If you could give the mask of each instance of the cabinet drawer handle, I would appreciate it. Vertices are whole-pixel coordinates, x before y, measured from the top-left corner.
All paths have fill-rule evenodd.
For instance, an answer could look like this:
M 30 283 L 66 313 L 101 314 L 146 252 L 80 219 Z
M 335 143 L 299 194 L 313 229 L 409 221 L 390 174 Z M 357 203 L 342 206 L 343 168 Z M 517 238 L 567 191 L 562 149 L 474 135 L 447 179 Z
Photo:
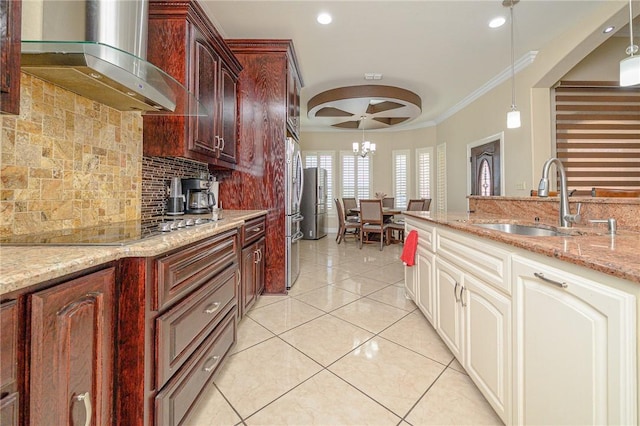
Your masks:
M 210 372 L 214 369 L 218 362 L 220 358 L 221 357 L 216 355 L 211 357 L 210 357 L 205 364 L 203 368 L 204 372 Z
M 206 307 L 204 311 L 207 314 L 211 314 L 217 311 L 220 306 L 220 302 L 214 302 Z
M 457 290 L 457 289 L 459 285 L 456 281 L 454 289 L 454 296 L 457 304 L 460 301 L 458 297 Z
M 257 227 L 257 228 L 252 229 L 252 232 L 256 233 L 261 231 L 262 229 L 261 227 Z
M 462 307 L 466 307 L 467 305 L 465 301 L 463 296 L 465 288 L 462 286 L 460 286 L 460 299 Z
M 568 284 L 564 282 L 555 281 L 555 280 L 545 277 L 543 273 L 539 273 L 535 272 L 534 276 L 546 282 L 557 286 L 563 288 L 567 288 Z
M 92 405 L 89 391 L 84 393 L 80 394 L 73 397 L 74 400 L 80 402 L 84 402 L 85 414 L 85 426 L 90 426 L 92 419 Z

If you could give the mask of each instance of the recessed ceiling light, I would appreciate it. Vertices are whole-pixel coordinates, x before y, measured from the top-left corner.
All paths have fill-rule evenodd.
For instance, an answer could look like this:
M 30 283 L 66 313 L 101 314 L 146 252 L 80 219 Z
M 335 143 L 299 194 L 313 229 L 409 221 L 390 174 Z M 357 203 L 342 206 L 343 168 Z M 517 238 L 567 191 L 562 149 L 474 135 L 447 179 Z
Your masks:
M 615 26 L 610 26 L 606 27 L 603 31 L 604 35 L 605 34 L 612 32 L 615 28 Z
M 492 28 L 497 28 L 503 26 L 506 21 L 504 17 L 496 17 L 489 22 L 489 27 Z
M 332 22 L 332 18 L 330 14 L 328 13 L 323 13 L 325 12 L 321 13 L 317 16 L 317 22 L 321 24 L 326 25 Z

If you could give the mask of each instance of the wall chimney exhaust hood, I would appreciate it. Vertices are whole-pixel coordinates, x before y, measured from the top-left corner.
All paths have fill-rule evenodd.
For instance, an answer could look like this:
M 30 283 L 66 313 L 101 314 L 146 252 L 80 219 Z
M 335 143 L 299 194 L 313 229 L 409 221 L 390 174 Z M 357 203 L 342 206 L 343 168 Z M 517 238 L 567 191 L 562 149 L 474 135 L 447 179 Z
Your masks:
M 148 115 L 205 115 L 209 113 L 187 89 L 165 72 L 146 61 L 148 6 L 147 0 L 72 0 L 68 1 L 24 0 L 23 5 L 21 68 L 23 72 L 30 74 L 70 91 L 121 111 L 139 111 Z

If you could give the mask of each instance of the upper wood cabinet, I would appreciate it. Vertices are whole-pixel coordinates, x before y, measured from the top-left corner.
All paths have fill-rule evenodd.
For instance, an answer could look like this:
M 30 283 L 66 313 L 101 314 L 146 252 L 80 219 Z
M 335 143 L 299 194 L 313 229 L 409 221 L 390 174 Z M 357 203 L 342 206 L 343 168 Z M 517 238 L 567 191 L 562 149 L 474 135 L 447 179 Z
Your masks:
M 19 114 L 20 98 L 20 54 L 21 48 L 20 44 L 21 36 L 21 1 L 11 0 L 0 0 L 0 113 L 7 114 Z
M 300 96 L 301 84 L 298 72 L 297 71 L 297 65 L 293 63 L 295 56 L 288 61 L 287 78 L 287 90 L 288 94 L 287 103 L 287 125 L 290 132 L 299 140 L 300 124 Z
M 149 6 L 149 23 L 147 60 L 164 70 L 185 86 L 207 110 L 207 115 L 196 115 L 194 111 L 189 111 L 190 116 L 145 116 L 143 130 L 144 144 L 144 155 L 183 157 L 207 163 L 215 167 L 234 168 L 237 161 L 236 135 L 237 131 L 237 80 L 242 67 L 234 56 L 197 2 L 182 2 L 166 0 L 151 0 Z

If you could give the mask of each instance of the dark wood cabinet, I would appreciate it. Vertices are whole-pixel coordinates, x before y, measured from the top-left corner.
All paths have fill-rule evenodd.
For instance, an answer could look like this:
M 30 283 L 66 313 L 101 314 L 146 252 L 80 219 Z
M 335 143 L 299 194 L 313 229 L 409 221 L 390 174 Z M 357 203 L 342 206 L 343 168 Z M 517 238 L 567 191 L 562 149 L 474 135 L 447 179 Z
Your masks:
M 29 295 L 30 318 L 29 424 L 36 425 L 90 424 L 94 425 L 113 424 L 113 389 L 115 268 L 111 267 Z
M 21 0 L 0 0 L 0 113 L 5 114 L 19 114 L 20 100 L 20 79 L 21 27 Z
M 19 408 L 18 373 L 19 369 L 17 352 L 19 343 L 18 336 L 18 308 L 16 300 L 10 300 L 0 305 L 0 341 L 1 345 L 0 358 L 0 425 L 17 425 L 19 420 Z
M 287 123 L 288 129 L 295 138 L 299 140 L 300 124 L 300 95 L 301 85 L 294 58 L 290 58 L 287 65 Z
M 149 6 L 148 40 L 147 59 L 155 65 L 161 67 L 187 88 L 199 101 L 206 111 L 206 115 L 198 114 L 198 110 L 193 106 L 185 116 L 143 116 L 143 151 L 146 156 L 163 156 L 184 157 L 210 164 L 214 168 L 234 168 L 237 161 L 237 103 L 236 99 L 237 82 L 241 66 L 198 3 L 193 1 L 151 0 Z
M 263 216 L 247 221 L 241 231 L 242 246 L 241 265 L 242 270 L 241 279 L 241 286 L 239 308 L 239 316 L 241 317 L 250 310 L 260 294 L 264 291 L 265 267 L 265 263 L 264 256 L 266 248 L 265 237 L 265 217 Z
M 238 82 L 239 140 L 238 165 L 220 187 L 220 199 L 224 199 L 226 209 L 263 209 L 268 211 L 266 218 L 265 248 L 263 257 L 265 266 L 264 291 L 271 294 L 286 294 L 286 254 L 285 203 L 284 188 L 286 164 L 285 143 L 287 136 L 299 137 L 293 134 L 288 115 L 292 118 L 299 113 L 299 94 L 293 95 L 288 89 L 298 86 L 297 91 L 303 86 L 292 40 L 226 39 L 227 43 L 244 68 Z
M 152 258 L 126 258 L 121 260 L 121 287 L 118 318 L 119 352 L 116 368 L 118 376 L 123 378 L 118 384 L 116 395 L 116 424 L 125 424 L 167 426 L 181 424 L 189 414 L 205 386 L 222 364 L 231 347 L 235 343 L 240 283 L 239 256 L 239 237 L 236 228 Z

